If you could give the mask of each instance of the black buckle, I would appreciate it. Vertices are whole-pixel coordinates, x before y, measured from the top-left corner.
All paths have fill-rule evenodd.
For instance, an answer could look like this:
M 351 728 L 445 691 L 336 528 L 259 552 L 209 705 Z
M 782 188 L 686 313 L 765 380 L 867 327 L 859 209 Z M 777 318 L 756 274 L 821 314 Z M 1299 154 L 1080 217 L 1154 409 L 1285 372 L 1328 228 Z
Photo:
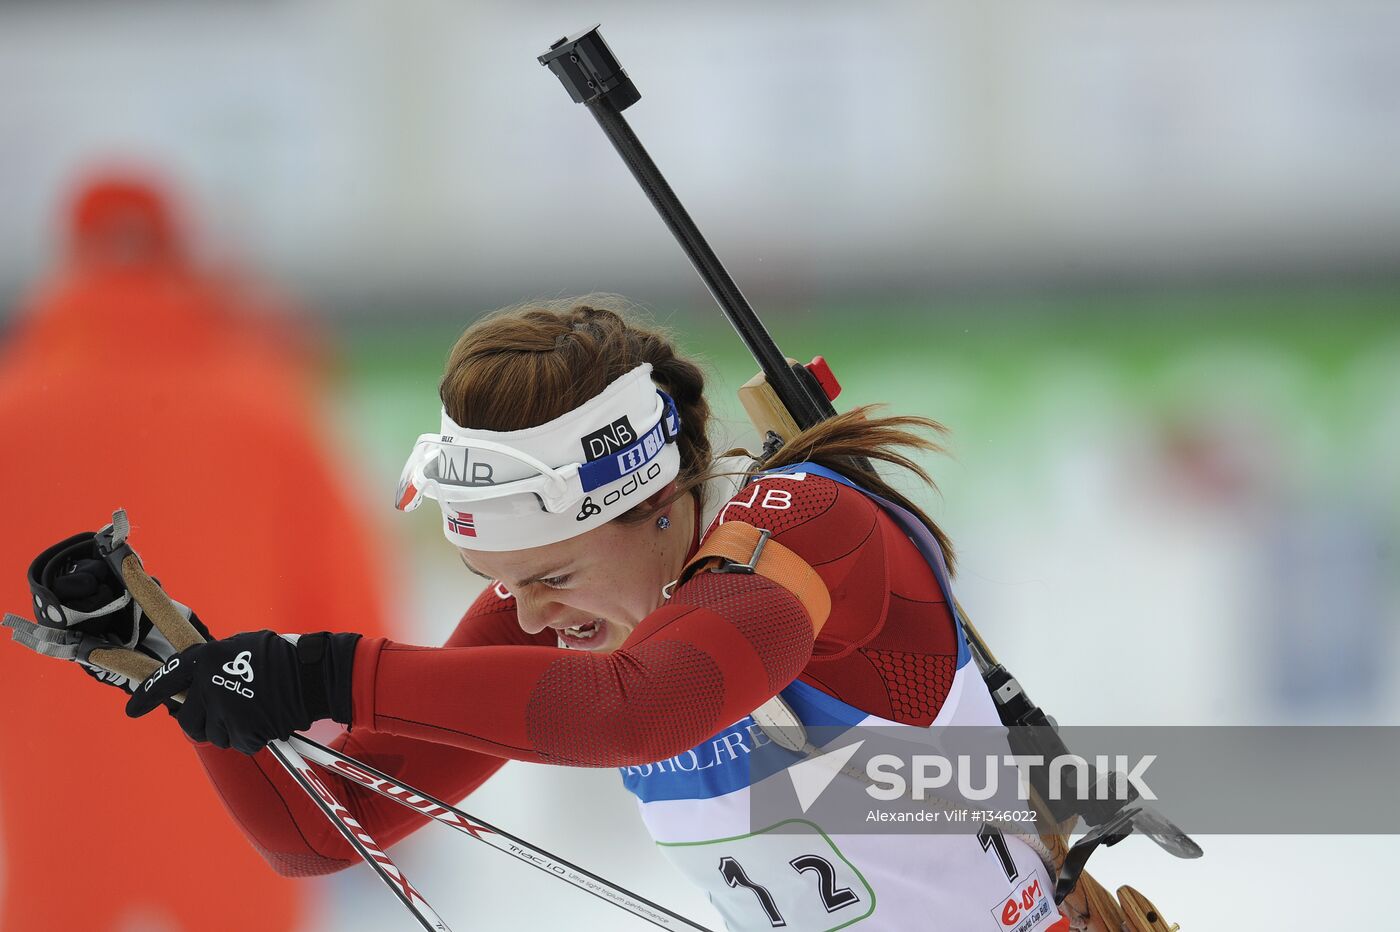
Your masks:
M 130 530 L 128 520 L 123 509 L 118 509 L 113 515 L 113 522 L 92 535 L 98 553 L 109 565 L 118 579 L 125 581 L 123 570 L 123 563 L 126 557 L 134 555 L 134 551 L 126 541 Z

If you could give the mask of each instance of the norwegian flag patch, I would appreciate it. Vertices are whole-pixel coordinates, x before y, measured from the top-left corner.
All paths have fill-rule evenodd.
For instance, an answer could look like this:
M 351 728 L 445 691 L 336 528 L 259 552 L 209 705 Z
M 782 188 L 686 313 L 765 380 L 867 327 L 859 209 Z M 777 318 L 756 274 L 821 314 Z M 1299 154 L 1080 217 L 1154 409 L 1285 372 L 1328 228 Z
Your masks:
M 448 527 L 451 532 L 464 536 L 471 537 L 477 536 L 473 514 L 458 512 L 454 515 L 450 515 L 447 520 Z

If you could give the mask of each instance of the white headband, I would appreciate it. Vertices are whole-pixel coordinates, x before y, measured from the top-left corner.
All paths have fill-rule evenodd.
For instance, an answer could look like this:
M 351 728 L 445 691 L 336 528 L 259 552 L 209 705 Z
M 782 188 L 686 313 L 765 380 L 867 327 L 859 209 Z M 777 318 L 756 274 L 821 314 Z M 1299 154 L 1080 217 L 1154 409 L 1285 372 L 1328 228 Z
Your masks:
M 643 364 L 620 377 L 584 405 L 540 426 L 503 432 L 462 428 L 443 409 L 441 433 L 420 435 L 402 473 L 395 507 L 410 512 L 427 496 L 436 499 L 442 507 L 445 537 L 456 546 L 483 551 L 518 550 L 552 543 L 580 535 L 626 512 L 676 477 L 681 462 L 675 441 L 681 427 L 674 402 L 651 382 L 651 364 Z

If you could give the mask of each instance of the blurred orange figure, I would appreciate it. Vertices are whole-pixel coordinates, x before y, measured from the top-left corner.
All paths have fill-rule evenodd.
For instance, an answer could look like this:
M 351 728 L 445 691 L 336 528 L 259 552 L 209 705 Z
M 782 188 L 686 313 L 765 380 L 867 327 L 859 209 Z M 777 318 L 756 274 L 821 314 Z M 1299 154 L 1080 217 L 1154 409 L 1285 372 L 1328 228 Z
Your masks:
M 65 266 L 28 301 L 0 358 L 0 482 L 4 497 L 0 560 L 0 605 L 23 614 L 30 601 L 24 578 L 28 563 L 42 548 L 72 533 L 100 528 L 120 506 L 132 516 L 132 544 L 176 599 L 192 606 L 215 634 L 256 628 L 295 631 L 350 628 L 385 634 L 377 558 L 366 523 L 345 492 L 344 453 L 329 449 L 316 422 L 312 358 L 290 325 L 258 311 L 269 306 L 249 288 L 195 268 L 175 214 L 156 186 L 134 176 L 110 176 L 90 184 L 75 201 Z M 286 930 L 303 922 L 305 888 L 274 873 L 247 843 L 216 799 L 174 722 L 162 715 L 138 722 L 124 718 L 122 695 L 64 664 L 0 643 L 4 709 L 0 721 L 0 929 L 10 932 L 65 930 L 180 932 L 199 929 Z

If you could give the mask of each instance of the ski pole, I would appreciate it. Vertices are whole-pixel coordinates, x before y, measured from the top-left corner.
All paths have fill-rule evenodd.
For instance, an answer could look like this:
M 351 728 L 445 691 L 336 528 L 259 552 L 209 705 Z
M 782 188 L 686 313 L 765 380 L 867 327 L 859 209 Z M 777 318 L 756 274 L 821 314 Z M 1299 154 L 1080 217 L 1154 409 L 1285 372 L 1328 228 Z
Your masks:
M 449 928 L 411 883 L 401 870 L 318 777 L 290 741 L 274 740 L 268 746 L 269 750 L 332 823 L 351 846 L 410 911 L 425 929 L 435 932 L 450 932 Z
M 430 817 L 552 876 L 557 878 L 655 925 L 667 929 L 686 929 L 710 932 L 707 928 L 572 863 L 556 856 L 424 792 L 406 785 L 364 763 L 302 735 L 295 735 L 290 741 L 307 759 L 337 774 L 348 778 L 419 813 Z
M 557 856 L 421 790 L 404 783 L 351 756 L 297 733 L 286 742 L 276 741 L 269 746 L 301 786 L 315 800 L 329 819 L 351 830 L 346 839 L 373 865 L 387 858 L 348 811 L 342 807 L 306 762 L 312 763 L 465 834 L 528 865 L 664 929 L 684 929 L 707 932 L 711 930 L 563 858 Z M 98 649 L 89 656 L 89 662 L 137 681 L 147 678 L 160 665 L 158 660 L 136 651 L 124 649 Z M 401 899 L 422 899 L 400 872 L 387 878 Z
M 346 754 L 297 733 L 288 741 L 273 741 L 268 748 L 353 847 L 428 930 L 449 930 L 400 870 L 308 765 L 307 760 L 455 829 L 656 926 L 667 929 L 711 930 L 600 876 L 479 819 L 461 809 L 414 788 Z M 138 603 L 177 652 L 204 640 L 175 607 L 163 589 L 145 571 L 135 553 L 128 547 L 114 551 L 110 558 L 119 561 L 121 576 Z M 138 682 L 148 677 L 160 665 L 158 660 L 133 650 L 94 650 L 89 661 Z M 125 527 L 125 515 L 114 517 L 114 527 Z M 112 536 L 124 543 L 124 529 Z
M 432 932 L 451 932 L 450 928 L 410 882 L 407 877 L 336 797 L 290 742 L 278 739 L 269 743 L 268 749 L 350 845 L 409 910 L 425 930 Z M 134 553 L 124 557 L 124 573 L 146 578 L 140 583 L 141 595 L 132 594 L 156 626 L 179 651 L 203 640 L 173 606 L 157 584 L 146 576 Z M 160 661 L 140 652 L 124 649 L 98 649 L 89 654 L 89 662 L 137 682 L 145 681 L 160 665 Z M 168 616 L 153 597 L 156 592 L 170 609 Z M 178 619 L 179 625 L 171 624 L 171 618 Z

